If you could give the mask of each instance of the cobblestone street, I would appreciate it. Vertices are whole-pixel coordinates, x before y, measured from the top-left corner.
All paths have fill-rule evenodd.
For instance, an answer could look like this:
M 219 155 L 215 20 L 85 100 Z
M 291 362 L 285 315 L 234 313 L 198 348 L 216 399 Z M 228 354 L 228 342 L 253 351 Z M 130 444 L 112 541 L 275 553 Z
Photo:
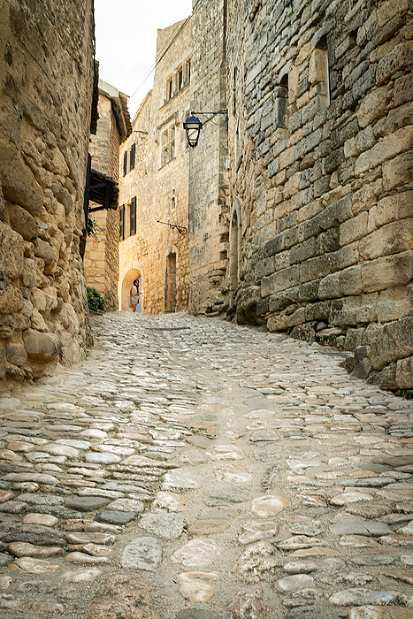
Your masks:
M 183 314 L 157 316 L 116 313 L 94 319 L 95 346 L 85 363 L 0 400 L 1 429 L 0 438 L 0 616 L 4 619 L 32 619 L 59 615 L 65 619 L 405 619 L 413 617 L 413 439 L 411 402 L 350 377 L 340 366 L 342 353 L 276 334 Z

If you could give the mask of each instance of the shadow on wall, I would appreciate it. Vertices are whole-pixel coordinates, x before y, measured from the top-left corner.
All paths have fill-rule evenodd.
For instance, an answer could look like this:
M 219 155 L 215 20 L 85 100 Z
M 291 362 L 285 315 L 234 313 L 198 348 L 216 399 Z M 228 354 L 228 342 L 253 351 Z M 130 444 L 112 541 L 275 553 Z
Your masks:
M 121 311 L 132 311 L 128 304 L 128 299 L 130 295 L 130 290 L 135 279 L 139 277 L 139 290 L 142 291 L 142 277 L 141 272 L 137 269 L 130 269 L 125 276 L 122 282 L 121 291 L 121 302 L 120 307 Z M 138 308 L 138 314 L 140 309 L 142 312 L 142 298 L 140 304 L 140 308 Z

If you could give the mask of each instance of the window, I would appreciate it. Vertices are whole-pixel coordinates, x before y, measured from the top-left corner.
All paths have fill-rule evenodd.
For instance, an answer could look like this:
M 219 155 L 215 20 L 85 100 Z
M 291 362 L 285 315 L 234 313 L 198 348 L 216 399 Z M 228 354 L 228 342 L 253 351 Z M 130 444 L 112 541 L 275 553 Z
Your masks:
M 137 201 L 136 197 L 133 197 L 131 201 L 130 212 L 130 234 L 131 236 L 136 234 L 136 201 Z
M 188 83 L 190 82 L 191 74 L 191 61 L 189 58 L 186 63 L 186 82 Z
M 166 101 L 168 101 L 172 98 L 173 94 L 173 81 L 171 76 L 167 81 L 166 94 Z
M 330 88 L 330 71 L 328 57 L 327 37 L 323 37 L 319 42 L 313 52 L 311 57 L 309 71 L 309 83 L 317 85 L 318 94 L 320 101 L 321 108 L 326 109 L 330 104 L 331 99 Z
M 127 151 L 125 151 L 123 161 L 123 175 L 126 176 L 127 172 Z
M 119 211 L 119 232 L 120 240 L 124 240 L 125 238 L 125 205 L 121 205 Z
M 134 169 L 135 167 L 135 160 L 136 144 L 132 144 L 130 151 L 130 170 Z
M 175 127 L 176 126 L 172 125 L 162 133 L 161 140 L 161 167 L 162 167 L 172 160 L 175 156 Z
M 177 90 L 179 91 L 182 89 L 183 85 L 183 71 L 182 67 L 178 70 L 177 75 Z
M 283 76 L 281 80 L 280 84 L 275 90 L 275 114 L 274 123 L 275 129 L 282 128 L 288 128 L 288 74 Z

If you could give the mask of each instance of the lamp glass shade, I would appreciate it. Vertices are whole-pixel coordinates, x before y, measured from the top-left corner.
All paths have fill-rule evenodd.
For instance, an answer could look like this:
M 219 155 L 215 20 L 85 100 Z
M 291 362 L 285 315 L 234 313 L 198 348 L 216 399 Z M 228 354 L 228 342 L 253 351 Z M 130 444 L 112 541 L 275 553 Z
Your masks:
M 186 130 L 187 138 L 189 146 L 194 147 L 197 145 L 201 128 L 202 128 L 202 124 L 200 120 L 196 116 L 192 116 L 187 118 L 183 125 L 184 129 Z

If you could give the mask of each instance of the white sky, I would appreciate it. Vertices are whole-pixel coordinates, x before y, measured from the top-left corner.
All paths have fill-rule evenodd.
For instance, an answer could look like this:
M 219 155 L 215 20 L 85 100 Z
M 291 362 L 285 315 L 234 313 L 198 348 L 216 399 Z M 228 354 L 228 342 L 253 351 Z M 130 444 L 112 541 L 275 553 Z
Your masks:
M 132 118 L 146 94 L 151 89 L 153 81 L 153 74 L 143 83 L 154 65 L 155 61 L 157 29 L 167 27 L 189 16 L 192 9 L 192 0 L 95 0 L 96 37 L 97 59 L 99 63 L 99 77 L 131 97 L 129 101 L 129 108 Z

